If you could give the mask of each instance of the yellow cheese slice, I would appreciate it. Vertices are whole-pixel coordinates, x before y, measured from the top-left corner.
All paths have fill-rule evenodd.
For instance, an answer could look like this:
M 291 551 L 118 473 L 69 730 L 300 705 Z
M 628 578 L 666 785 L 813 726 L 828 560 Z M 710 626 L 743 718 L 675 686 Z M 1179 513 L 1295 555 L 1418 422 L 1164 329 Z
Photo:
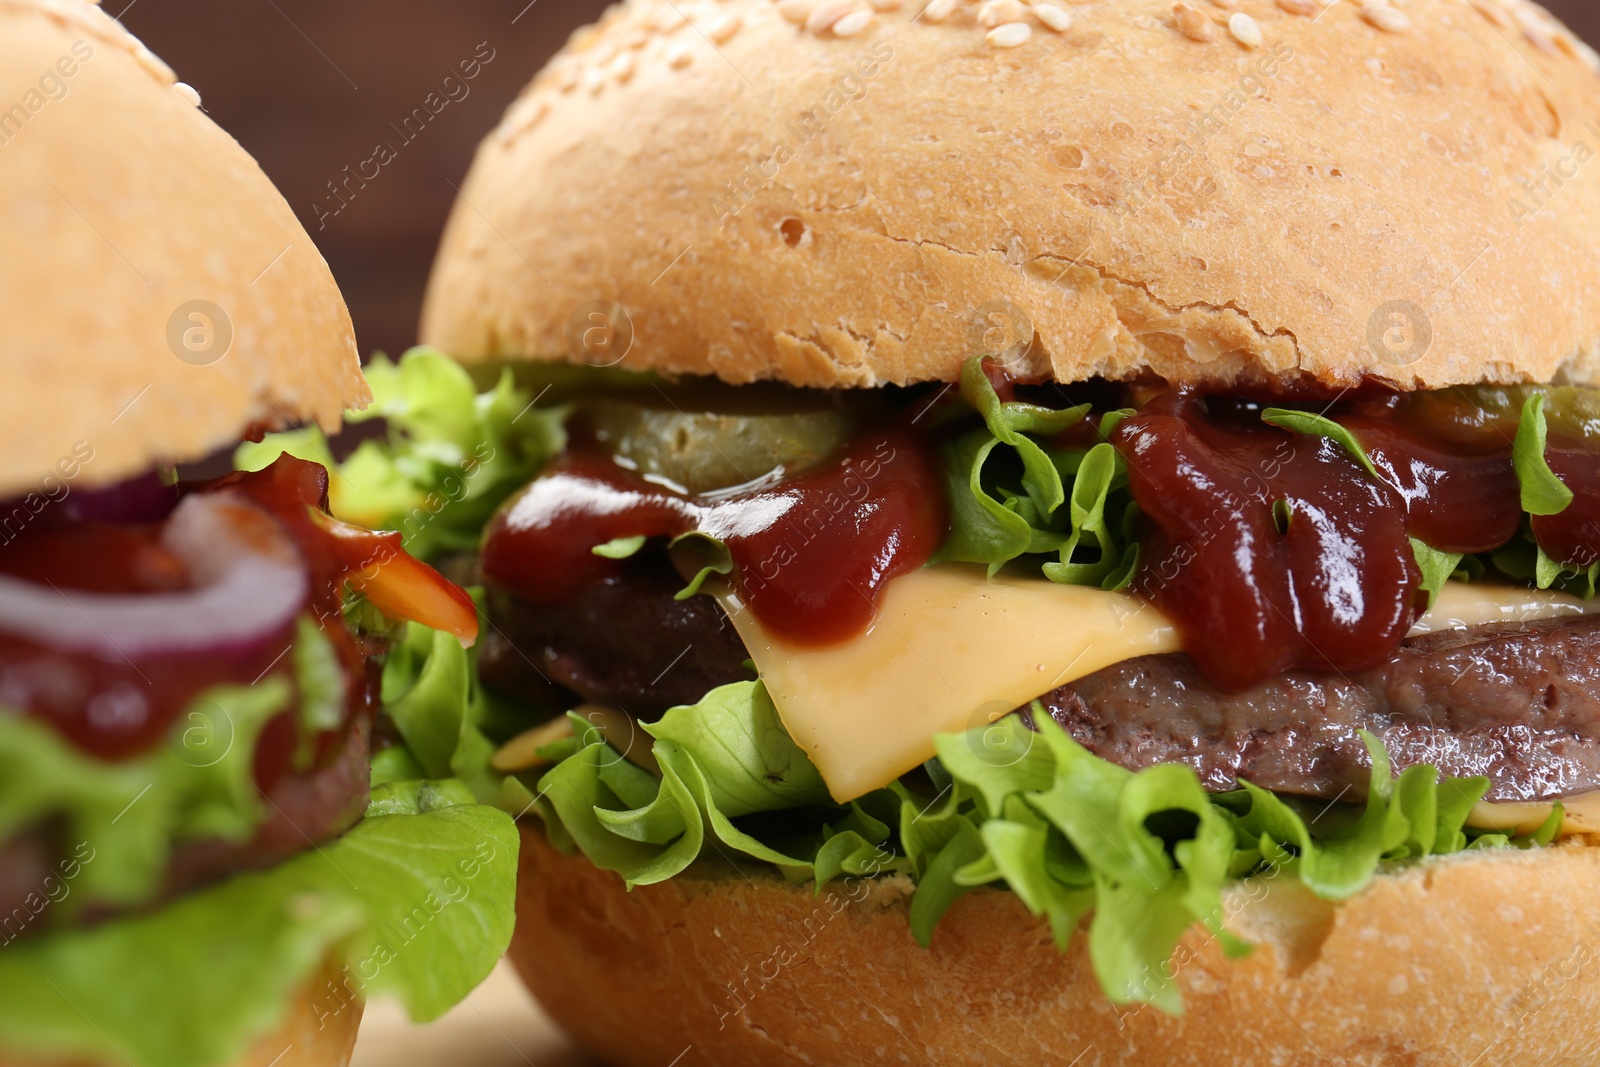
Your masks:
M 945 563 L 894 579 L 884 592 L 876 620 L 868 632 L 841 646 L 824 649 L 799 648 L 772 638 L 729 588 L 717 594 L 757 667 L 791 736 L 816 764 L 835 799 L 844 802 L 883 786 L 934 756 L 934 735 L 981 727 L 1045 693 L 1129 658 L 1180 650 L 1177 631 L 1160 612 L 1131 595 L 1002 574 L 990 580 L 979 567 Z M 1500 621 L 1531 619 L 1600 610 L 1572 597 L 1528 590 L 1449 583 L 1414 633 Z

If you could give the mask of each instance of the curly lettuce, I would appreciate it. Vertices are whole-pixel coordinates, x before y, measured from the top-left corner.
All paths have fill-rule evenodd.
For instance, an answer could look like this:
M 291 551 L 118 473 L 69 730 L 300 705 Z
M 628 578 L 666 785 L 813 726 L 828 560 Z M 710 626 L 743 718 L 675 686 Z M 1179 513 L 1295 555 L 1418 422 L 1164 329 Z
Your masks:
M 386 436 L 362 441 L 342 463 L 335 463 L 324 436 L 314 427 L 269 436 L 258 444 L 241 445 L 235 460 L 240 469 L 257 470 L 286 452 L 322 463 L 334 473 L 330 487 L 330 508 L 339 518 L 371 528 L 400 531 L 407 552 L 426 560 L 474 548 L 493 510 L 565 447 L 564 407 L 536 407 L 537 395 L 516 385 L 508 368 L 487 392 L 479 393 L 469 373 L 444 354 L 430 348 L 412 348 L 396 363 L 379 354 L 364 369 L 375 399 L 367 410 L 346 415 L 353 424 L 383 419 Z
M 620 751 L 595 724 L 573 713 L 573 734 L 541 750 L 554 765 L 526 782 L 552 842 L 637 885 L 670 879 L 703 855 L 767 863 L 791 880 L 822 884 L 841 876 L 903 872 L 917 884 L 909 910 L 912 933 L 925 946 L 953 902 L 979 886 L 1003 885 L 1046 922 L 1063 948 L 1087 920 L 1088 954 L 1105 993 L 1118 1004 L 1145 1002 L 1176 1014 L 1182 1007 L 1167 964 L 1185 931 L 1202 923 L 1235 955 L 1250 949 L 1226 928 L 1223 890 L 1236 879 L 1271 874 L 1294 877 L 1322 899 L 1341 900 L 1363 891 L 1385 864 L 1476 848 L 1549 843 L 1560 824 L 1559 806 L 1538 833 L 1516 841 L 1467 828 L 1466 817 L 1490 787 L 1486 778 L 1442 779 L 1433 767 L 1415 766 L 1393 778 L 1387 754 L 1374 736 L 1363 735 L 1373 764 L 1365 804 L 1311 811 L 1248 783 L 1232 793 L 1210 795 L 1187 766 L 1164 764 L 1133 773 L 1089 753 L 1037 708 L 1032 728 L 1018 715 L 966 733 L 941 735 L 927 773 L 934 790 L 914 791 L 901 781 L 843 806 L 832 802 L 814 766 L 788 737 L 760 681 L 718 687 L 696 706 L 674 708 Z M 647 747 L 659 774 L 641 767 Z

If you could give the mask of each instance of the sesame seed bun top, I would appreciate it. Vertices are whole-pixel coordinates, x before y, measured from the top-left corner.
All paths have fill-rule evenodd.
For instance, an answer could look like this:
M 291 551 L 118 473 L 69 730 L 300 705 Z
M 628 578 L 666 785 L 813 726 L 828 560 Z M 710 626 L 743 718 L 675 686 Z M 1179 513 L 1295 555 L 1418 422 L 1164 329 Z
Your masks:
M 1308 0 L 749 0 L 629 0 L 574 36 L 483 143 L 445 235 L 425 307 L 422 336 L 463 359 L 561 360 L 827 387 L 951 379 L 973 351 L 1001 352 L 1038 377 L 1345 385 L 1373 376 L 1409 389 L 1516 380 L 1600 382 L 1600 168 L 1600 83 L 1595 54 L 1540 8 L 1517 0 L 1411 0 L 1403 6 Z
M 155 465 L 198 459 L 237 440 L 252 427 L 311 420 L 334 429 L 345 406 L 367 403 L 349 316 L 327 266 L 284 200 L 248 154 L 199 110 L 195 92 L 109 16 L 83 0 L 0 0 L 0 222 L 6 237 L 0 280 L 6 311 L 0 329 L 0 496 L 58 497 L 62 483 L 78 488 L 114 483 Z

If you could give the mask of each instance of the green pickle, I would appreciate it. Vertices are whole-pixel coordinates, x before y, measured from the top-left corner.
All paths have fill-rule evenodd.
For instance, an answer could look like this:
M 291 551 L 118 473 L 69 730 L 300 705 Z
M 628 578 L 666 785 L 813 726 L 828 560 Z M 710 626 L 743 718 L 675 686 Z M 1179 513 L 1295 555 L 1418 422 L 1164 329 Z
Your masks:
M 1545 415 L 1550 432 L 1555 435 L 1577 438 L 1600 439 L 1600 390 L 1579 387 L 1522 385 L 1502 386 L 1481 385 L 1461 387 L 1416 394 L 1410 401 L 1411 413 L 1450 434 L 1464 439 L 1492 435 L 1508 440 L 1515 432 L 1522 408 L 1528 396 L 1538 391 L 1546 397 Z
M 734 413 L 685 410 L 668 404 L 660 405 L 610 398 L 590 400 L 584 407 L 597 441 L 644 474 L 665 480 L 691 493 L 705 493 L 753 482 L 779 470 L 792 474 L 814 466 L 828 458 L 847 440 L 854 421 L 846 411 L 836 408 L 774 413 Z

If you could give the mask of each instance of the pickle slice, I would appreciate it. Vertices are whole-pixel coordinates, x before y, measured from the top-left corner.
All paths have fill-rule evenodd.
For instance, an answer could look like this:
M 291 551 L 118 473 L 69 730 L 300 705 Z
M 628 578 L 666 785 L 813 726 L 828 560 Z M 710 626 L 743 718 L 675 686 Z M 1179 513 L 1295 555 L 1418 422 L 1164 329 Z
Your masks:
M 1546 396 L 1545 415 L 1550 432 L 1563 436 L 1600 439 L 1600 390 L 1569 386 L 1523 385 L 1499 386 L 1480 385 L 1417 394 L 1412 401 L 1413 411 L 1443 429 L 1465 437 L 1488 434 L 1504 437 L 1514 433 L 1525 400 L 1536 391 Z
M 821 463 L 848 439 L 853 420 L 846 411 L 830 408 L 810 411 L 763 414 L 688 411 L 607 398 L 584 405 L 597 441 L 644 474 L 658 476 L 692 493 L 704 493 L 755 481 L 780 468 L 791 474 Z

